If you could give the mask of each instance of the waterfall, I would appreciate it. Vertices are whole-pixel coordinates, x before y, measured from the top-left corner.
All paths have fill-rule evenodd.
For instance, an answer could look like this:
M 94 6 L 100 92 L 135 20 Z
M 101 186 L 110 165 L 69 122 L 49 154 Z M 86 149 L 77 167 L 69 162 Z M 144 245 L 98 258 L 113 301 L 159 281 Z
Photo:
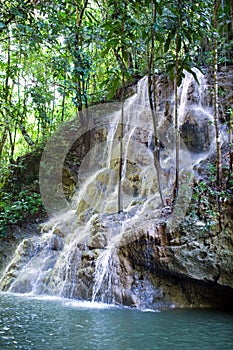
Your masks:
M 154 232 L 155 221 L 160 217 L 162 212 L 155 167 L 153 157 L 153 126 L 149 106 L 147 76 L 138 81 L 137 92 L 124 103 L 122 179 L 121 177 L 123 213 L 117 214 L 119 151 L 119 125 L 121 118 L 121 110 L 113 112 L 101 126 L 101 133 L 107 134 L 103 142 L 96 143 L 83 159 L 79 171 L 78 188 L 73 196 L 71 209 L 43 224 L 41 228 L 41 235 L 23 240 L 17 249 L 13 258 L 2 275 L 0 282 L 0 289 L 12 292 L 57 295 L 62 297 L 86 299 L 96 301 L 124 304 L 130 297 L 136 305 L 138 301 L 132 296 L 133 268 L 127 261 L 127 256 L 119 256 L 119 249 L 137 239 L 142 232 Z M 158 103 L 158 132 L 161 143 L 160 153 L 162 190 L 165 198 L 171 196 L 174 177 L 174 127 L 172 119 L 173 111 L 173 93 L 165 97 L 158 92 L 155 98 L 166 100 Z M 203 95 L 206 91 L 204 77 L 201 73 L 196 71 L 200 84 L 196 83 L 192 75 L 186 72 L 185 77 L 179 91 L 179 124 L 188 134 L 187 127 L 193 123 L 199 124 L 199 116 L 202 122 L 212 118 L 211 109 L 206 103 Z M 191 175 L 193 163 L 192 151 L 183 142 L 180 157 L 182 177 L 186 187 L 191 187 L 192 180 Z M 187 203 L 179 208 L 179 221 L 185 214 L 191 195 L 188 191 Z M 210 147 L 198 153 L 198 161 L 205 158 L 210 151 Z M 162 77 L 157 77 L 157 89 L 160 85 Z M 212 138 L 205 142 L 211 144 Z M 211 133 L 211 126 L 206 127 Z M 187 170 L 190 176 L 184 175 Z M 171 224 L 175 225 L 174 219 Z

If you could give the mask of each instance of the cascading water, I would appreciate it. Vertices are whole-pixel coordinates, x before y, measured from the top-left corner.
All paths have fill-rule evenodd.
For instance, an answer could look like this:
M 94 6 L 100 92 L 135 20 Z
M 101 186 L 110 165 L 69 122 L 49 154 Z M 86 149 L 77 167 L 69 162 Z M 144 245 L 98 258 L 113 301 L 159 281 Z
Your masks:
M 107 136 L 103 143 L 95 145 L 82 161 L 79 173 L 79 188 L 73 197 L 71 210 L 53 219 L 43 225 L 41 236 L 23 240 L 18 247 L 12 260 L 3 273 L 0 283 L 0 289 L 12 292 L 59 295 L 63 297 L 87 299 L 89 300 L 123 304 L 128 302 L 129 296 L 137 304 L 132 295 L 131 287 L 133 278 L 131 273 L 133 269 L 127 261 L 127 256 L 119 258 L 118 253 L 119 247 L 132 242 L 136 239 L 135 233 L 154 231 L 154 223 L 159 217 L 162 211 L 153 156 L 153 126 L 149 109 L 147 77 L 143 77 L 138 84 L 137 93 L 126 101 L 124 105 L 123 146 L 122 175 L 121 179 L 123 212 L 117 213 L 119 169 L 119 125 L 121 118 L 121 111 L 112 113 L 110 124 L 104 126 Z M 171 117 L 173 111 L 172 96 L 161 96 L 158 92 L 157 97 L 158 133 L 161 144 L 160 156 L 161 164 L 161 185 L 164 197 L 169 198 L 172 193 L 172 186 L 174 178 L 174 141 L 172 136 L 174 129 Z M 191 74 L 187 73 L 180 89 L 179 122 L 180 126 L 189 121 L 190 111 L 195 111 L 194 116 L 200 115 L 208 120 L 212 118 L 210 108 L 206 106 L 203 97 L 205 82 L 202 74 L 196 71 L 200 84 L 198 85 Z M 184 178 L 185 171 L 191 172 L 192 166 L 192 155 L 183 143 L 180 153 L 180 168 Z M 211 149 L 198 153 L 198 161 L 206 157 Z M 170 103 L 170 114 L 165 103 Z M 190 179 L 186 180 L 185 185 L 190 186 Z M 160 102 L 159 98 L 165 98 L 164 104 Z M 187 208 L 183 208 L 183 217 Z M 189 97 L 194 96 L 193 101 Z

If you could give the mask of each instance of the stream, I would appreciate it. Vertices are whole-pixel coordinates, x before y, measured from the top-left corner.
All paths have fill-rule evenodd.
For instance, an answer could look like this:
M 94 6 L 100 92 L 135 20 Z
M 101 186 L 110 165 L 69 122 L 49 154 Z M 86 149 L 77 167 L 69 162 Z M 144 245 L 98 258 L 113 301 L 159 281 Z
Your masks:
M 194 349 L 209 350 L 229 350 L 233 348 L 233 314 L 227 312 L 211 310 L 187 310 L 173 309 L 157 311 L 147 310 L 141 311 L 137 309 L 125 308 L 98 303 L 85 302 L 68 299 L 49 297 L 39 297 L 4 293 L 0 293 L 0 349 L 45 350 L 59 350 L 63 349 L 74 350 L 106 350 L 154 350 L 181 349 L 190 350 Z

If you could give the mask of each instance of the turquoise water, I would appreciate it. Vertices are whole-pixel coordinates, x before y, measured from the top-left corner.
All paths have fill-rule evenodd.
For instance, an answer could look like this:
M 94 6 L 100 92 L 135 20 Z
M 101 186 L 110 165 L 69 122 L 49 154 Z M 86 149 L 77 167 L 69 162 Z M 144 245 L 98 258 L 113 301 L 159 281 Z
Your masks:
M 2 293 L 0 297 L 0 349 L 48 350 L 58 350 L 62 349 L 75 350 L 87 349 L 92 350 L 143 350 L 198 349 L 202 350 L 225 349 L 233 350 L 233 314 L 225 312 L 200 310 L 170 310 L 158 312 L 142 311 L 124 308 L 110 307 L 103 305 L 61 299 L 28 297 Z

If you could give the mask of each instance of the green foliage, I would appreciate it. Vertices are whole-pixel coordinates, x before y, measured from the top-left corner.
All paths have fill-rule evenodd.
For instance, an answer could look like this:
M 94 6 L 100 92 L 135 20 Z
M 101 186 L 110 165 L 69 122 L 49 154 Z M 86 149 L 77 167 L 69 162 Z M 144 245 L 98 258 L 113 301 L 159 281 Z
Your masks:
M 176 76 L 178 86 L 180 85 L 184 76 L 184 70 L 186 70 L 192 74 L 197 81 L 196 74 L 192 71 L 192 67 L 200 65 L 199 59 L 200 51 L 200 42 L 204 35 L 208 40 L 208 34 L 211 38 L 211 1 L 207 1 L 205 5 L 202 3 L 192 2 L 185 0 L 181 0 L 179 1 L 173 1 L 168 4 L 163 14 L 163 23 L 165 36 L 164 47 L 164 54 L 162 58 L 164 62 L 167 71 L 170 75 L 171 79 L 174 80 Z
M 133 0 L 126 0 L 119 2 L 113 0 L 88 2 L 82 1 L 76 2 L 66 1 L 35 1 L 3 0 L 0 17 L 0 102 L 1 106 L 0 117 L 0 131 L 3 136 L 0 140 L 0 161 L 3 155 L 7 162 L 26 152 L 45 140 L 63 121 L 74 115 L 77 111 L 89 105 L 113 99 L 121 85 L 123 71 L 126 84 L 134 81 L 134 75 L 141 76 L 147 74 L 151 37 L 151 28 L 154 28 L 155 45 L 154 46 L 154 72 L 165 71 L 174 79 L 176 62 L 176 50 L 179 51 L 177 78 L 178 86 L 184 75 L 184 69 L 192 73 L 192 67 L 199 64 L 200 52 L 204 36 L 207 42 L 212 40 L 212 2 L 169 1 L 163 0 L 156 1 L 146 0 L 140 2 Z M 230 13 L 230 2 L 226 1 L 219 14 L 219 32 L 229 37 Z M 221 42 L 225 40 L 224 52 L 229 51 L 230 40 L 221 34 Z M 153 6 L 156 10 L 156 20 L 154 23 Z M 207 52 L 211 51 L 207 44 L 203 51 Z M 178 39 L 177 48 L 175 42 L 176 35 Z
M 219 63 L 232 63 L 232 44 L 231 1 L 223 1 L 218 13 L 218 28 L 213 31 L 213 1 L 191 2 L 187 0 L 172 1 L 162 0 L 125 0 L 120 2 L 115 0 L 82 1 L 58 0 L 35 1 L 27 0 L 2 0 L 0 16 L 0 161 L 1 173 L 0 186 L 4 185 L 17 158 L 36 149 L 40 144 L 44 144 L 61 123 L 71 118 L 80 110 L 93 104 L 112 100 L 121 86 L 123 75 L 125 84 L 132 83 L 135 78 L 147 74 L 151 47 L 152 31 L 154 35 L 154 73 L 165 71 L 172 79 L 177 78 L 177 85 L 181 84 L 185 69 L 193 74 L 192 67 L 213 63 L 212 37 L 219 39 Z M 9 218 L 25 205 L 20 198 L 18 204 L 12 204 L 14 200 L 5 198 L 3 202 L 10 206 L 17 205 L 11 209 L 2 206 L 2 213 Z M 154 8 L 157 16 L 152 13 Z
M 233 182 L 221 187 L 216 185 L 215 181 L 216 173 L 216 165 L 213 163 L 208 163 L 205 172 L 205 178 L 200 181 L 194 186 L 193 190 L 192 201 L 189 215 L 193 218 L 194 222 L 201 220 L 205 222 L 205 226 L 201 228 L 202 233 L 210 233 L 217 225 L 221 225 L 222 207 L 223 203 L 231 200 L 232 196 L 233 187 L 232 186 Z M 228 168 L 227 165 L 224 169 L 225 181 L 227 178 Z
M 212 231 L 218 222 L 219 213 L 217 209 L 216 211 L 217 205 L 216 197 L 213 204 L 213 197 L 218 194 L 214 190 L 210 188 L 210 184 L 205 181 L 201 181 L 194 187 L 193 192 L 191 210 L 191 214 L 196 220 L 200 219 L 205 221 L 205 225 L 201 229 L 203 233 Z
M 19 224 L 33 218 L 37 217 L 38 215 L 42 215 L 44 211 L 42 202 L 41 198 L 39 194 L 35 192 L 30 192 L 29 190 L 25 190 L 20 192 L 16 200 L 11 193 L 2 193 L 0 200 L 0 236 L 5 236 L 7 229 L 10 225 Z

